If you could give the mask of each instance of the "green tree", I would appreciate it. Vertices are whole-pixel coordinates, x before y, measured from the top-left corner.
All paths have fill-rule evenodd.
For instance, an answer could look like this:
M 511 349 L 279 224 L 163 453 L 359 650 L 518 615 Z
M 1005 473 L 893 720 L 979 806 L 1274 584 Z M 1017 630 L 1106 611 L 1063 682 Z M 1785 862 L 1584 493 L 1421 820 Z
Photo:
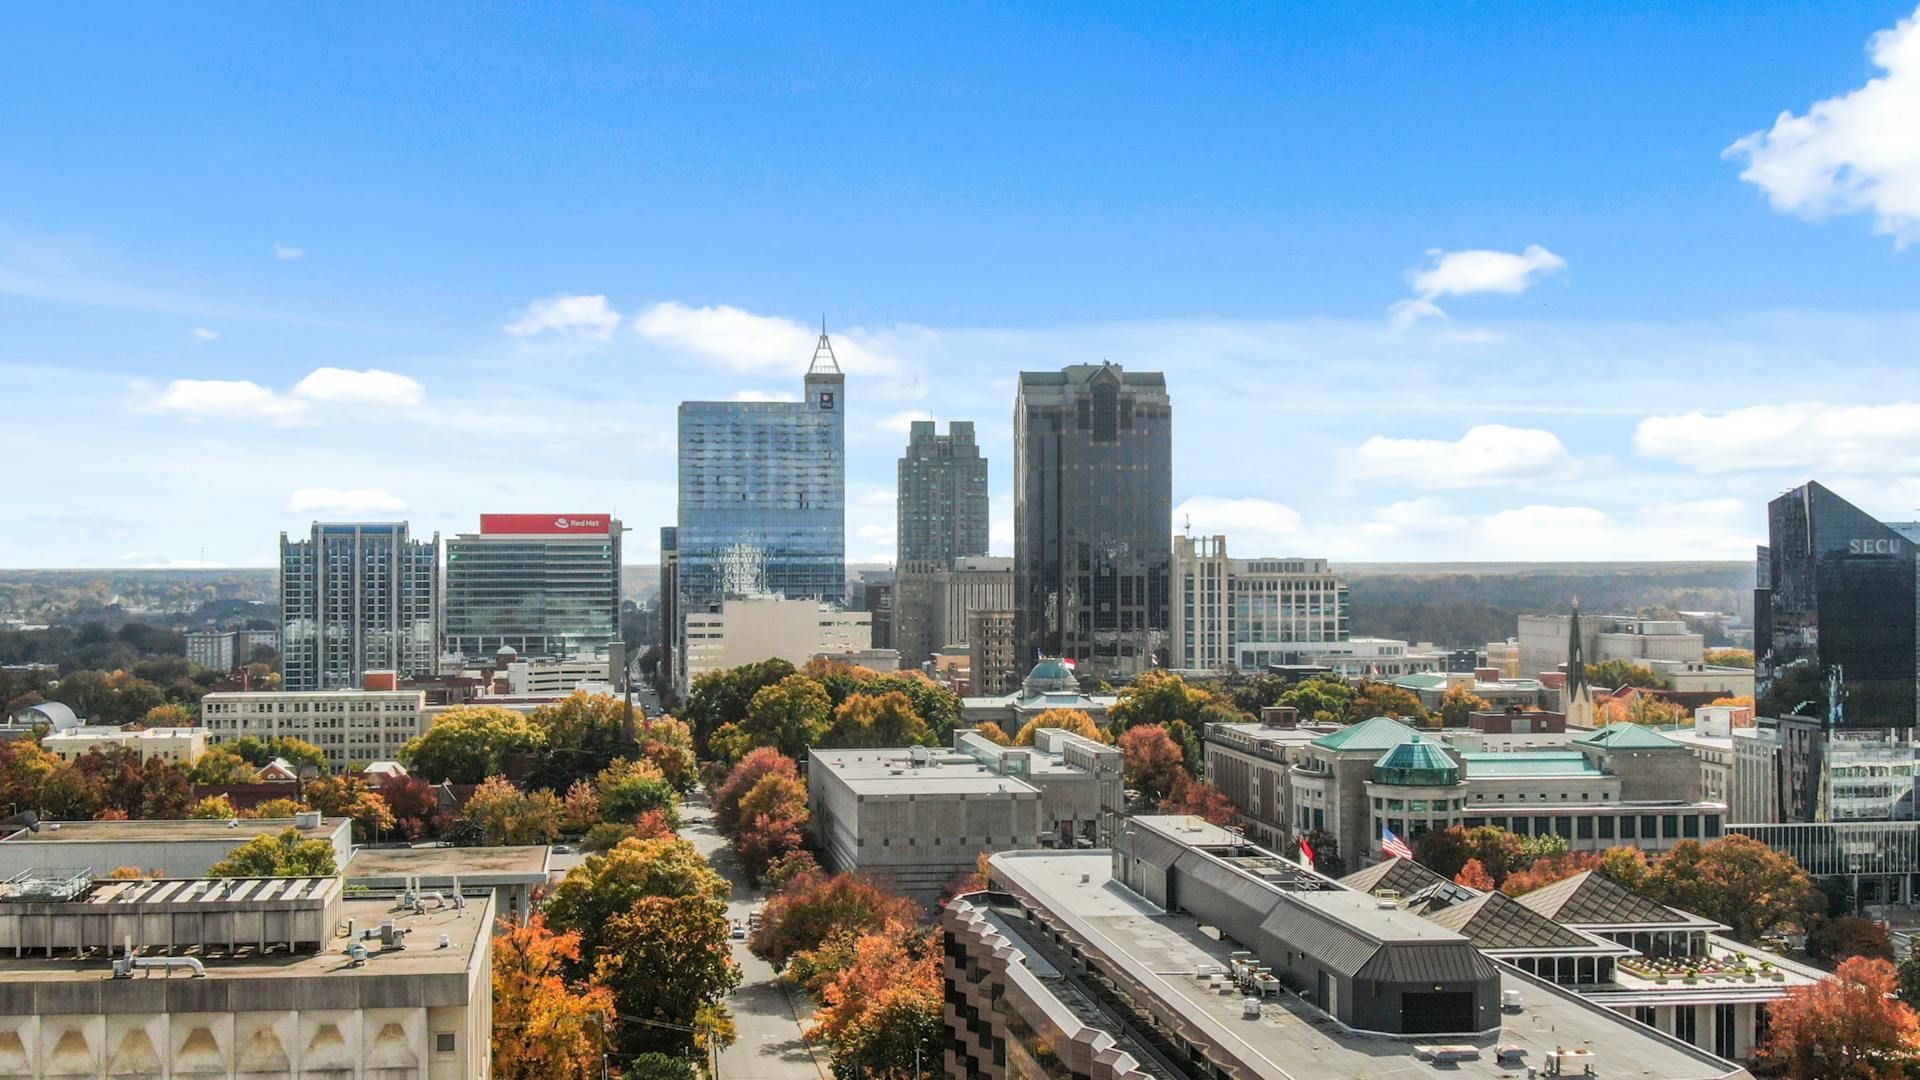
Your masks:
M 1586 665 L 1588 681 L 1593 685 L 1613 689 L 1636 687 L 1651 689 L 1666 689 L 1668 684 L 1653 669 L 1626 659 L 1616 658 Z
M 612 991 L 619 1014 L 626 1019 L 652 1020 L 654 1025 L 622 1024 L 617 1039 L 624 1052 L 679 1052 L 692 1048 L 693 1034 L 658 1025 L 692 1026 L 702 1013 L 718 1005 L 740 981 L 740 971 L 731 958 L 729 926 L 722 907 L 703 895 L 647 895 L 639 897 L 605 926 L 594 977 Z
M 720 915 L 731 890 L 729 883 L 712 870 L 690 842 L 677 838 L 633 839 L 624 840 L 606 854 L 587 857 L 556 886 L 545 910 L 550 925 L 560 932 L 577 931 L 582 935 L 585 956 L 597 956 L 605 950 L 606 931 L 614 918 L 631 911 L 636 901 L 648 896 L 700 899 Z
M 297 828 L 289 828 L 278 834 L 258 836 L 235 848 L 223 859 L 212 865 L 206 873 L 209 878 L 231 878 L 284 876 L 290 877 L 331 876 L 336 873 L 335 851 L 331 843 L 323 839 L 306 839 Z
M 255 767 L 225 746 L 210 748 L 192 763 L 189 772 L 189 780 L 195 785 L 222 785 L 245 784 L 256 782 L 258 777 Z
M 224 745 L 255 768 L 265 767 L 276 758 L 283 759 L 296 768 L 311 765 L 324 774 L 328 769 L 325 751 L 312 743 L 289 736 L 277 736 L 264 739 L 247 734 Z
M 621 697 L 577 691 L 562 701 L 534 710 L 528 718 L 532 726 L 542 732 L 542 759 L 527 779 L 527 787 L 564 791 L 576 780 L 590 777 L 611 765 L 615 759 L 640 757 L 640 743 L 626 734 L 626 704 Z M 641 717 L 636 709 L 636 736 Z
M 729 670 L 706 673 L 694 680 L 680 714 L 691 730 L 696 752 L 704 757 L 712 754 L 710 742 L 714 735 L 729 724 L 737 726 L 745 723 L 750 704 L 759 691 L 794 675 L 796 670 L 790 662 L 776 658 L 740 666 Z
M 1181 676 L 1154 669 L 1143 674 L 1121 690 L 1107 717 L 1107 727 L 1119 733 L 1135 726 L 1152 724 L 1164 727 L 1178 721 L 1197 728 L 1203 709 L 1216 703 L 1212 695 L 1187 683 Z
M 835 709 L 832 723 L 819 746 L 834 748 L 869 748 L 926 745 L 932 743 L 932 732 L 914 709 L 912 699 L 899 690 L 880 694 L 853 693 Z
M 1356 723 L 1378 716 L 1384 716 L 1415 723 L 1425 723 L 1429 718 L 1428 712 L 1413 693 L 1390 683 L 1368 680 L 1357 685 L 1347 715 L 1347 721 Z
M 1790 856 L 1779 853 L 1752 837 L 1734 833 L 1705 845 L 1693 840 L 1681 840 L 1651 869 L 1644 890 L 1657 901 L 1728 924 L 1737 938 L 1754 943 L 1773 931 L 1810 926 L 1822 907 L 1821 898 L 1808 873 Z
M 455 706 L 439 716 L 427 732 L 408 742 L 400 755 L 411 771 L 433 781 L 474 784 L 503 772 L 504 761 L 509 755 L 537 753 L 545 747 L 545 732 L 526 715 L 499 706 Z
M 646 761 L 628 761 L 623 759 L 616 761 L 598 775 L 595 780 L 600 815 L 604 820 L 632 823 L 648 811 L 661 811 L 677 826 L 678 816 L 678 794 L 657 767 Z
M 1343 680 L 1331 676 L 1305 680 L 1285 691 L 1278 700 L 1277 704 L 1297 709 L 1302 720 L 1314 723 L 1344 723 L 1353 710 L 1355 690 Z
M 712 742 L 716 758 L 737 762 L 750 748 L 770 746 L 795 759 L 805 754 L 808 748 L 819 744 L 829 727 L 831 703 L 828 694 L 819 683 L 803 675 L 792 675 L 756 693 L 748 708 L 745 720 L 738 725 L 729 724 L 714 735 Z

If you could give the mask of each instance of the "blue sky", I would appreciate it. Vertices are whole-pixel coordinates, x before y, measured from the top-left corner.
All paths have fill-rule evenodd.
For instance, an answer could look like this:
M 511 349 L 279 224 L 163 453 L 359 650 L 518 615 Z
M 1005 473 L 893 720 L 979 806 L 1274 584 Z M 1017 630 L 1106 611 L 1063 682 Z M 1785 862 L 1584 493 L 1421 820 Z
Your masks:
M 422 531 L 470 531 L 480 511 L 619 510 L 641 562 L 673 512 L 673 408 L 680 399 L 795 392 L 823 311 L 850 370 L 849 557 L 882 560 L 891 549 L 893 467 L 910 417 L 976 419 L 993 458 L 997 544 L 1010 540 L 1010 416 L 1015 372 L 1099 359 L 1167 371 L 1175 408 L 1177 519 L 1227 534 L 1236 552 L 1369 559 L 1746 558 L 1768 497 L 1812 477 L 1888 517 L 1920 517 L 1920 35 L 1911 4 L 1401 5 L 1246 8 L 948 6 L 918 12 L 828 7 L 226 7 L 8 12 L 0 58 L 0 386 L 14 424 L 0 566 L 265 565 L 278 535 L 319 516 L 406 516 Z

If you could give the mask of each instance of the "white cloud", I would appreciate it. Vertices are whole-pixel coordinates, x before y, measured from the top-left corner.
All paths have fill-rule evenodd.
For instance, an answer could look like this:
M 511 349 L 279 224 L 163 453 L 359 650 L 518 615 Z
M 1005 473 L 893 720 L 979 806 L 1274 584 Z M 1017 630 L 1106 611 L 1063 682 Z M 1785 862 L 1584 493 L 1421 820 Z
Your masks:
M 934 418 L 932 414 L 923 410 L 908 410 L 891 414 L 880 421 L 880 427 L 889 432 L 903 435 L 909 433 L 913 422 L 920 421 L 932 421 Z
M 772 392 L 753 389 L 745 389 L 735 392 L 730 400 L 742 402 L 792 402 L 799 401 L 800 397 L 797 393 L 785 392 Z
M 623 317 L 609 306 L 606 296 L 601 294 L 579 295 L 559 295 L 531 302 L 519 318 L 504 327 L 505 332 L 516 337 L 528 338 L 551 332 L 602 342 L 609 340 Z
M 1565 472 L 1572 460 L 1557 435 L 1544 430 L 1482 424 L 1468 430 L 1462 438 L 1452 441 L 1374 436 L 1362 444 L 1355 453 L 1354 475 L 1363 478 L 1398 480 L 1426 488 L 1457 488 L 1550 477 Z
M 383 489 L 373 488 L 342 489 L 317 487 L 295 490 L 288 499 L 287 511 L 297 513 L 329 513 L 402 512 L 408 508 L 405 501 Z
M 1887 73 L 1846 94 L 1816 102 L 1802 117 L 1783 110 L 1770 130 L 1753 132 L 1729 146 L 1723 156 L 1746 161 L 1740 177 L 1766 191 L 1773 209 L 1817 221 L 1831 214 L 1871 212 L 1877 233 L 1892 236 L 1899 248 L 1920 239 L 1920 12 L 1875 35 L 1869 46 L 1874 63 Z
M 1239 557 L 1260 557 L 1286 554 L 1283 548 L 1296 542 L 1301 531 L 1301 517 L 1297 511 L 1281 503 L 1254 497 L 1229 498 L 1203 495 L 1190 497 L 1174 509 L 1171 525 L 1175 532 L 1190 532 L 1195 535 L 1226 535 L 1229 541 L 1229 550 Z
M 1876 405 L 1849 405 L 1805 402 L 1784 405 L 1753 406 L 1722 413 L 1695 412 L 1644 418 L 1635 429 L 1634 446 L 1640 455 L 1670 460 L 1702 472 L 1715 474 L 1768 469 L 1794 469 L 1867 476 L 1907 474 L 1920 469 L 1920 402 L 1898 402 Z
M 414 407 L 423 403 L 426 389 L 420 382 L 410 377 L 378 369 L 359 371 L 330 367 L 322 367 L 313 371 L 293 387 L 292 396 L 308 401 L 345 404 Z
M 726 304 L 697 308 L 670 301 L 653 304 L 633 319 L 634 331 L 652 343 L 694 354 L 735 372 L 803 372 L 814 354 L 819 331 L 780 317 L 758 315 Z M 862 375 L 896 374 L 900 365 L 891 355 L 863 344 L 856 333 L 835 333 L 831 339 L 836 359 L 843 372 Z
M 1429 268 L 1408 271 L 1407 278 L 1415 295 L 1389 306 L 1390 317 L 1397 325 L 1407 325 L 1426 317 L 1446 317 L 1436 301 L 1443 297 L 1490 293 L 1517 295 L 1524 293 L 1542 276 L 1566 267 L 1564 259 L 1537 244 L 1530 245 L 1519 254 L 1481 249 L 1446 252 L 1430 248 L 1428 254 L 1435 260 Z
M 304 249 L 285 245 L 277 242 L 273 246 L 272 250 L 275 258 L 282 261 L 295 261 L 303 258 L 305 254 Z
M 190 335 L 195 342 L 210 342 L 218 339 L 220 335 L 217 331 L 203 327 L 194 327 Z
M 1371 519 L 1360 526 L 1360 532 L 1375 540 L 1396 540 L 1458 531 L 1470 526 L 1471 519 L 1454 511 L 1437 499 L 1424 497 L 1394 502 L 1375 511 Z
M 205 380 L 183 379 L 170 382 L 156 393 L 146 384 L 136 384 L 133 389 L 135 395 L 134 410 L 141 412 L 181 415 L 192 421 L 208 418 L 255 418 L 283 424 L 296 422 L 304 411 L 304 404 L 284 397 L 267 388 L 248 380 Z

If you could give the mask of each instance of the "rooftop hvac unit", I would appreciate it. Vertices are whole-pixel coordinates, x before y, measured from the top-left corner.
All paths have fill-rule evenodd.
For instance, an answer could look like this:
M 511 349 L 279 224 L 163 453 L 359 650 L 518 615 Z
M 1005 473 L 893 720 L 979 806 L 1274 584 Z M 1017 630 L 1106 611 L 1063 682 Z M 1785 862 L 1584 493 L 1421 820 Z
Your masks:
M 1244 997 L 1243 1002 L 1243 1019 L 1257 1019 L 1262 1015 L 1261 999 L 1257 997 Z
M 322 826 L 324 816 L 318 811 L 300 811 L 294 815 L 294 823 L 296 828 L 304 830 L 316 829 Z
M 1515 990 L 1503 990 L 1501 994 L 1501 1008 L 1507 1012 L 1521 1012 L 1523 1007 L 1521 991 Z

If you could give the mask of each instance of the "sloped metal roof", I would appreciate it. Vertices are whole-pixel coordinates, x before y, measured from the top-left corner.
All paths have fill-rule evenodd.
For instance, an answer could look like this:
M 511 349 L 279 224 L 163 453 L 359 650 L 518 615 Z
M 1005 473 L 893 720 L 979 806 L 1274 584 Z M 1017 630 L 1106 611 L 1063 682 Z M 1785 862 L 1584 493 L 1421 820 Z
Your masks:
M 1377 950 L 1372 959 L 1353 974 L 1358 978 L 1408 984 L 1455 982 L 1470 982 L 1499 978 L 1499 969 L 1467 939 L 1450 942 L 1415 943 L 1392 943 Z
M 1481 949 L 1492 950 L 1537 949 L 1548 950 L 1597 948 L 1596 943 L 1590 938 L 1562 925 L 1503 894 L 1496 892 L 1481 894 L 1469 900 L 1440 907 L 1423 913 L 1430 921 L 1461 933 Z
M 1430 885 L 1448 880 L 1435 872 L 1411 860 L 1396 857 L 1369 866 L 1339 879 L 1342 884 L 1362 893 L 1375 893 L 1385 890 L 1393 890 L 1405 895 L 1410 895 Z
M 1685 925 L 1706 922 L 1697 917 L 1668 908 L 1591 870 L 1526 893 L 1517 898 L 1521 904 L 1557 922 L 1581 926 L 1608 925 Z
M 1380 942 L 1338 919 L 1304 905 L 1282 902 L 1275 906 L 1261 924 L 1262 931 L 1293 948 L 1316 958 L 1329 969 L 1350 976 L 1356 975 L 1382 947 Z

